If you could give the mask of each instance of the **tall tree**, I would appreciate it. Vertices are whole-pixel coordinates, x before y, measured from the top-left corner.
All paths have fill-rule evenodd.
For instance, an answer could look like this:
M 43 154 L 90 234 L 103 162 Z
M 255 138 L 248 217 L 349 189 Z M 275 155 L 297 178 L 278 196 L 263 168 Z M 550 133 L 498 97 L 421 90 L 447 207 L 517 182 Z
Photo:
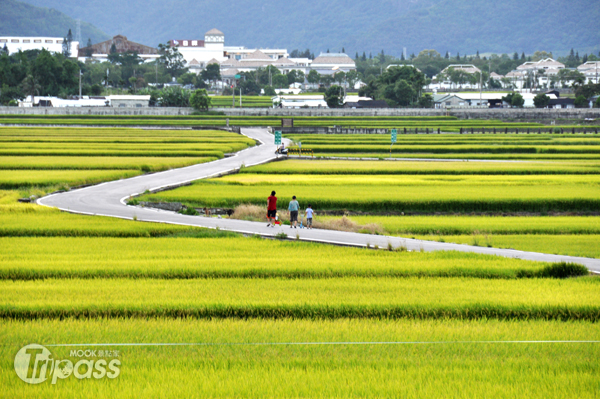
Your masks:
M 71 55 L 71 45 L 73 38 L 71 29 L 69 29 L 67 35 L 63 40 L 62 47 L 62 52 L 65 57 L 70 57 Z
M 36 94 L 39 94 L 39 89 L 40 91 L 41 87 L 37 79 L 32 75 L 30 74 L 26 76 L 21 85 L 23 92 L 31 96 L 32 106 L 34 105 L 34 98 Z
M 86 57 L 91 57 L 93 54 L 93 50 L 92 46 L 93 46 L 91 39 L 92 38 L 88 38 L 87 44 L 86 47 Z
M 182 54 L 178 50 L 177 46 L 172 46 L 168 44 L 159 44 L 158 48 L 158 52 L 160 56 L 159 60 L 164 66 L 167 72 L 174 78 L 178 77 L 184 73 L 187 72 L 187 68 L 185 66 L 185 60 Z
M 335 85 L 333 85 L 327 89 L 324 95 L 324 98 L 329 108 L 339 108 L 343 106 L 344 100 L 344 92 L 342 87 Z

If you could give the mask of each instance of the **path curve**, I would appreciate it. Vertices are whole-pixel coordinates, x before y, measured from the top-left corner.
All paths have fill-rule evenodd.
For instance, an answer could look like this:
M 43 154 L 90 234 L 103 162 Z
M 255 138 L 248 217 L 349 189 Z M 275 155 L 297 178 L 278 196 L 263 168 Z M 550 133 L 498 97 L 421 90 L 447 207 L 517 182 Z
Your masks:
M 176 186 L 200 179 L 212 177 L 239 169 L 243 165 L 247 167 L 271 161 L 277 158 L 275 154 L 276 147 L 273 143 L 273 137 L 266 129 L 251 128 L 241 131 L 245 135 L 258 141 L 261 145 L 246 149 L 231 157 L 215 161 L 172 170 L 104 183 L 63 193 L 54 194 L 38 199 L 38 204 L 80 214 L 106 216 L 150 222 L 156 222 L 213 228 L 271 237 L 284 231 L 289 237 L 302 240 L 360 247 L 375 246 L 386 249 L 389 243 L 395 247 L 403 246 L 412 251 L 429 251 L 450 250 L 501 256 L 535 261 L 552 262 L 566 261 L 582 264 L 593 272 L 600 273 L 600 259 L 556 255 L 505 249 L 501 249 L 410 239 L 406 238 L 325 230 L 291 229 L 287 226 L 274 228 L 266 227 L 266 223 L 182 215 L 172 212 L 140 207 L 125 206 L 125 202 L 128 197 L 148 191 L 152 192 L 158 190 Z

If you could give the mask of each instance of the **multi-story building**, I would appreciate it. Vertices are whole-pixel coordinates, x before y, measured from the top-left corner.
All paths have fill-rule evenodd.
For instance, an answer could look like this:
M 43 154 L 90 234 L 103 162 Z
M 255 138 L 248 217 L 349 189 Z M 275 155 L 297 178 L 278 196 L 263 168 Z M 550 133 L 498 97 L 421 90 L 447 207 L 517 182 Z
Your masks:
M 10 55 L 11 54 L 21 51 L 45 49 L 54 53 L 63 53 L 63 44 L 64 38 L 56 37 L 30 37 L 8 36 L 4 36 L 0 38 L 0 49 L 4 49 L 6 47 Z M 77 56 L 79 47 L 79 41 L 71 41 L 70 53 L 73 57 Z

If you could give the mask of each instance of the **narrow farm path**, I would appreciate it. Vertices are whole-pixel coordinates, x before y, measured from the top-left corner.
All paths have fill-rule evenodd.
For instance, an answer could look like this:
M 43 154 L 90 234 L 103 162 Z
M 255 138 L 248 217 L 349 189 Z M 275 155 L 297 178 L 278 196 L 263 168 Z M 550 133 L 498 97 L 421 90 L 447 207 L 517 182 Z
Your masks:
M 239 169 L 243 165 L 247 167 L 271 161 L 276 159 L 273 137 L 266 129 L 256 128 L 243 129 L 243 134 L 260 142 L 260 145 L 239 152 L 233 156 L 212 162 L 110 182 L 62 193 L 54 194 L 38 199 L 38 204 L 80 214 L 106 216 L 150 222 L 156 222 L 213 228 L 271 237 L 283 232 L 293 239 L 359 247 L 374 246 L 385 248 L 390 244 L 395 247 L 403 246 L 412 251 L 438 251 L 442 250 L 468 252 L 501 256 L 535 261 L 554 262 L 566 261 L 582 264 L 592 271 L 600 274 L 600 259 L 596 259 L 492 248 L 419 240 L 397 237 L 364 234 L 327 230 L 291 229 L 287 226 L 274 228 L 266 227 L 266 223 L 182 215 L 172 212 L 125 205 L 126 198 L 146 192 L 175 187 L 195 180 L 212 177 Z M 265 193 L 265 202 L 267 197 L 269 193 Z

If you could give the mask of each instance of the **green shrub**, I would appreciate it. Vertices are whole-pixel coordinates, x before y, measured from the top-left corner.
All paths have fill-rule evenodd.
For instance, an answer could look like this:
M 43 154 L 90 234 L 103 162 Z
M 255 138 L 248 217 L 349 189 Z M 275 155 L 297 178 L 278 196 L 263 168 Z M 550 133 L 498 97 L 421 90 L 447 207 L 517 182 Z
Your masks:
M 184 207 L 178 212 L 181 214 L 186 215 L 195 216 L 199 215 L 199 213 L 195 208 L 191 207 Z
M 539 277 L 554 278 L 565 278 L 588 275 L 589 273 L 588 269 L 584 266 L 579 264 L 563 262 L 558 262 L 545 267 L 539 271 Z

